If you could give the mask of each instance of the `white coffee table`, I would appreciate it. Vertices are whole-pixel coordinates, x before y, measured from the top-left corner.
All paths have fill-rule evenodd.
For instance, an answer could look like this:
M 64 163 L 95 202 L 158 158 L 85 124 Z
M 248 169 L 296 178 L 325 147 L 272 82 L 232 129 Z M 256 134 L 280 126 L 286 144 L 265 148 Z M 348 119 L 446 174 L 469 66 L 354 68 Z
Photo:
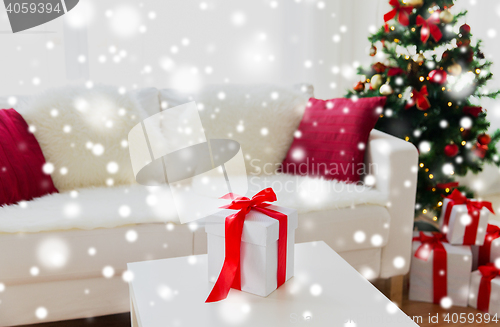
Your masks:
M 209 327 L 232 326 L 291 326 L 380 327 L 397 326 L 418 326 L 335 252 L 323 242 L 295 244 L 295 276 L 266 298 L 235 290 L 231 290 L 226 300 L 214 303 L 204 303 L 214 283 L 208 282 L 207 271 L 207 255 L 201 255 L 132 263 L 128 263 L 128 270 L 133 273 L 133 280 L 129 283 L 130 291 L 132 327 L 198 326 Z

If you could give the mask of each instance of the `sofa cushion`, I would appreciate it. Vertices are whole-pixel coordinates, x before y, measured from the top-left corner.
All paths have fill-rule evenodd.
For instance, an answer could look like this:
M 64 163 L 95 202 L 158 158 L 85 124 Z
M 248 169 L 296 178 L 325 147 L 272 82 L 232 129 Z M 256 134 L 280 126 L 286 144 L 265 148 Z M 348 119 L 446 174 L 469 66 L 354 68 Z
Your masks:
M 338 99 L 322 100 L 311 98 L 306 111 L 298 129 L 294 135 L 294 139 L 281 168 L 284 173 L 314 176 L 322 176 L 328 179 L 335 179 L 343 181 L 358 182 L 361 174 L 368 173 L 364 163 L 364 155 L 369 135 L 378 119 L 378 109 L 383 107 L 385 103 L 385 97 L 376 97 L 374 98 L 362 98 L 355 100 L 342 98 Z
M 0 232 L 8 233 L 27 232 L 31 233 L 45 231 L 76 229 L 112 228 L 130 224 L 140 224 L 156 222 L 179 222 L 176 206 L 168 186 L 148 187 L 136 184 L 127 186 L 94 188 L 83 189 L 76 192 L 52 194 L 16 205 L 11 205 L 0 208 Z M 349 208 L 364 204 L 383 206 L 387 203 L 386 195 L 370 187 L 339 182 L 283 174 L 271 176 L 250 176 L 248 183 L 250 191 L 246 194 L 250 196 L 267 187 L 273 187 L 278 197 L 277 205 L 294 208 L 300 213 Z M 192 187 L 196 189 L 195 198 L 192 202 L 200 206 L 213 206 L 213 188 L 226 187 L 225 178 L 210 178 L 210 183 L 206 183 L 205 178 L 194 178 Z M 225 203 L 221 200 L 217 207 Z
M 48 194 L 57 193 L 57 189 L 54 186 L 50 175 L 44 171 L 45 159 L 37 141 L 30 131 L 27 124 L 18 112 L 13 109 L 0 109 L 0 206 L 16 203 L 22 200 L 28 200 Z
M 120 94 L 118 87 L 96 85 L 89 89 L 83 86 L 72 86 L 50 89 L 36 96 L 30 97 L 29 101 L 18 105 L 19 111 L 28 124 L 36 129 L 34 134 L 38 141 L 47 161 L 53 164 L 55 168 L 52 178 L 57 189 L 62 192 L 85 187 L 97 186 L 130 184 L 135 182 L 126 141 L 128 133 L 133 126 L 148 116 L 132 94 Z
M 178 222 L 177 214 L 170 191 L 167 186 L 159 187 L 147 187 L 135 184 L 127 186 L 94 188 L 89 188 L 67 193 L 59 193 L 49 195 L 16 205 L 6 206 L 0 209 L 0 233 L 10 233 L 25 232 L 29 233 L 58 230 L 81 229 L 88 230 L 98 228 L 111 228 L 131 224 L 159 222 Z
M 241 185 L 245 182 L 239 179 L 247 178 L 248 188 L 247 196 L 252 196 L 265 188 L 272 187 L 277 196 L 277 200 L 274 204 L 285 207 L 296 208 L 299 213 L 303 213 L 345 208 L 349 208 L 364 204 L 370 204 L 383 207 L 387 204 L 387 195 L 374 188 L 363 185 L 311 177 L 286 174 L 278 174 L 274 175 L 251 175 L 247 177 L 241 177 L 232 176 L 231 181 L 237 185 Z M 213 175 L 207 184 L 207 176 L 199 177 L 194 177 L 192 185 L 197 191 L 197 195 L 209 197 L 214 190 L 227 189 L 227 186 L 225 178 Z
M 265 164 L 270 164 L 276 167 L 281 163 L 293 139 L 293 133 L 298 126 L 304 112 L 311 89 L 302 85 L 299 88 L 260 84 L 261 85 L 214 85 L 208 86 L 194 94 L 188 95 L 169 89 L 160 90 L 160 95 L 163 107 L 173 107 L 193 100 L 197 102 L 201 119 L 207 139 L 228 138 L 239 142 L 246 160 L 247 172 L 261 174 Z

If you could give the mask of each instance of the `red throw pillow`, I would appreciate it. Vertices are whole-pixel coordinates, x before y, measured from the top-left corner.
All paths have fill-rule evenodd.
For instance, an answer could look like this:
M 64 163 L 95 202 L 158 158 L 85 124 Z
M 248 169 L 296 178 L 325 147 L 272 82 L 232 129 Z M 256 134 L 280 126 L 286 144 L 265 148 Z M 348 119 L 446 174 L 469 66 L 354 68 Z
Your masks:
M 13 109 L 2 109 L 0 112 L 0 206 L 12 204 L 16 203 L 22 200 L 28 200 L 48 194 L 58 192 L 54 186 L 50 175 L 45 174 L 42 169 L 45 163 L 45 159 L 38 143 L 33 134 L 29 132 L 27 124 L 20 114 Z
M 369 135 L 376 123 L 386 100 L 385 97 L 376 97 L 372 98 L 360 98 L 355 101 L 345 98 L 326 100 L 310 99 L 302 120 L 295 134 L 294 140 L 281 166 L 281 172 L 298 175 L 321 176 L 327 179 L 335 179 L 340 181 L 355 182 L 359 181 L 360 175 L 368 171 L 364 165 L 364 154 Z

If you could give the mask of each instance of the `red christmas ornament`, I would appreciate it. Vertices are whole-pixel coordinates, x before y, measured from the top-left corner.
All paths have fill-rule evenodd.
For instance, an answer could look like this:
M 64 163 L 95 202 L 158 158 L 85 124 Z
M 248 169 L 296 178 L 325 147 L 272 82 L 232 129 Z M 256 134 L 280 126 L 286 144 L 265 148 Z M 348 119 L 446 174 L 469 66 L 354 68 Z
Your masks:
M 378 62 L 376 63 L 372 66 L 372 67 L 376 73 L 380 74 L 381 73 L 386 72 L 384 71 L 388 68 L 383 64 L 384 63 Z
M 479 144 L 484 145 L 488 145 L 491 141 L 491 137 L 487 134 L 480 134 L 477 139 Z
M 373 45 L 372 45 L 369 52 L 369 55 L 373 57 L 374 56 L 377 54 L 377 48 Z
M 450 144 L 445 146 L 444 151 L 445 155 L 449 157 L 454 157 L 458 154 L 459 150 L 459 147 L 455 144 Z
M 444 70 L 438 69 L 436 70 L 432 70 L 431 73 L 430 71 L 428 76 L 430 82 L 438 84 L 445 84 L 447 79 L 447 74 Z
M 466 35 L 470 33 L 471 31 L 471 27 L 467 24 L 465 24 L 459 27 L 461 28 L 459 30 L 462 35 Z
M 364 91 L 365 87 L 365 84 L 361 82 L 358 82 L 354 87 L 353 89 L 357 92 L 361 92 Z

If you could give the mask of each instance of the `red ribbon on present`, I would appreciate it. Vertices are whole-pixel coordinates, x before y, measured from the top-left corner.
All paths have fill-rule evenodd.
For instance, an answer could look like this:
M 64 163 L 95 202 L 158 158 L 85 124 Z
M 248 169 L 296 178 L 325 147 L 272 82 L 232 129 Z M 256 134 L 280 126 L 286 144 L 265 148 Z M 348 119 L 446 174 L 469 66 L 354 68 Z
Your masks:
M 495 278 L 500 275 L 500 271 L 497 269 L 493 263 L 488 263 L 487 265 L 481 266 L 478 269 L 482 275 L 480 283 L 478 292 L 477 305 L 477 309 L 485 312 L 489 312 L 489 305 L 491 293 L 491 281 Z
M 491 262 L 491 247 L 492 241 L 498 238 L 500 238 L 500 227 L 499 227 L 495 225 L 488 224 L 487 230 L 485 238 L 484 243 L 483 245 L 479 247 L 479 250 L 478 265 L 481 266 L 485 265 Z
M 456 205 L 466 205 L 468 212 L 471 217 L 472 222 L 465 227 L 464 245 L 475 245 L 480 216 L 480 210 L 485 207 L 494 214 L 491 202 L 470 200 L 458 190 L 456 189 L 446 198 L 450 200 L 447 205 L 443 222 L 443 227 L 447 228 L 448 227 L 452 209 Z
M 413 238 L 413 241 L 420 241 L 421 243 L 414 256 L 422 260 L 427 261 L 432 251 L 434 251 L 433 260 L 433 303 L 440 303 L 441 299 L 447 296 L 447 253 L 443 243 L 446 243 L 445 235 L 440 233 L 433 233 L 431 237 L 423 232 L 420 232 L 419 236 Z
M 246 215 L 251 209 L 256 210 L 266 215 L 279 221 L 278 258 L 277 281 L 277 287 L 279 287 L 286 281 L 287 243 L 288 219 L 287 215 L 267 208 L 270 204 L 265 202 L 273 202 L 278 199 L 272 188 L 266 188 L 255 195 L 250 199 L 246 197 L 238 196 L 230 193 L 222 197 L 222 199 L 234 199 L 229 205 L 222 206 L 221 208 L 238 210 L 239 211 L 226 217 L 225 222 L 225 259 L 222 269 L 212 290 L 205 302 L 216 302 L 225 299 L 229 292 L 230 288 L 241 290 L 240 253 L 242 232 Z
M 433 39 L 437 42 L 442 38 L 442 33 L 440 29 L 436 24 L 440 24 L 439 12 L 435 12 L 426 20 L 420 15 L 417 16 L 416 22 L 417 26 L 421 26 L 421 41 L 425 44 L 429 39 L 432 34 Z
M 424 111 L 430 108 L 430 103 L 428 99 L 428 95 L 427 86 L 424 85 L 421 89 L 422 90 L 418 91 L 415 89 L 413 89 L 413 98 L 416 105 L 419 110 L 423 110 Z
M 402 6 L 398 0 L 390 0 L 389 3 L 394 9 L 384 15 L 384 21 L 386 22 L 390 20 L 395 18 L 397 14 L 398 16 L 398 20 L 400 24 L 404 26 L 408 26 L 409 24 L 409 16 L 414 8 L 411 6 Z

